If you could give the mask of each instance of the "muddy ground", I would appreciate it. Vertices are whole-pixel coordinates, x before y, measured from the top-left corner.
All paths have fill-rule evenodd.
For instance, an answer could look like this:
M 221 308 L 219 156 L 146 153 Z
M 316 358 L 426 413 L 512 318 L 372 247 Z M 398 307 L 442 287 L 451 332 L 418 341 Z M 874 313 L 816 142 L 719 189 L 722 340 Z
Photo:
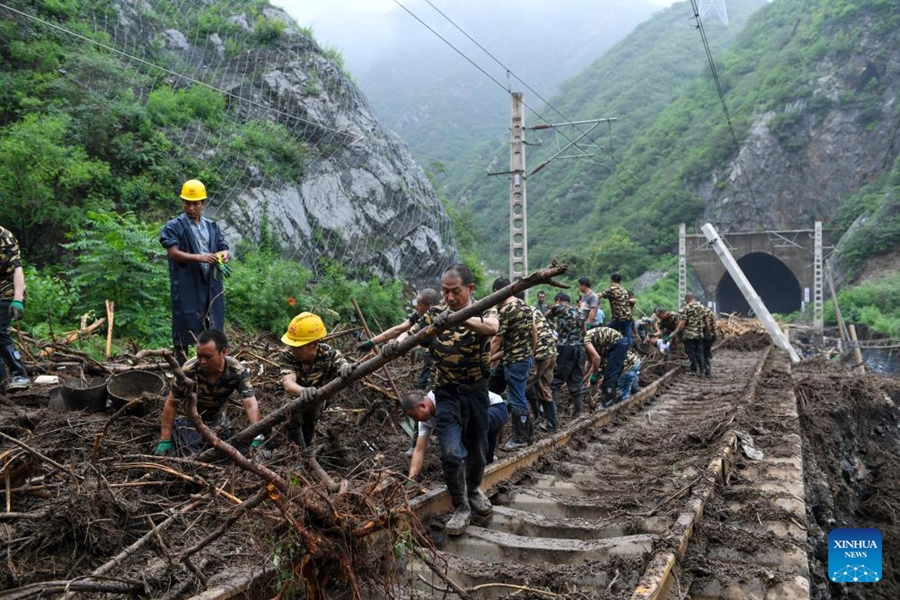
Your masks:
M 42 458 L 0 438 L 2 504 L 0 519 L 0 590 L 20 590 L 22 599 L 54 588 L 45 582 L 70 582 L 107 566 L 105 584 L 110 592 L 118 585 L 151 598 L 184 598 L 250 571 L 270 570 L 283 584 L 286 598 L 301 588 L 302 571 L 291 572 L 288 563 L 316 570 L 323 585 L 352 581 L 365 596 L 374 595 L 392 577 L 398 545 L 386 553 L 382 538 L 360 534 L 360 526 L 389 531 L 390 540 L 428 539 L 427 527 L 402 519 L 380 519 L 388 510 L 402 505 L 423 488 L 406 480 L 409 443 L 387 377 L 378 374 L 345 390 L 322 416 L 316 439 L 319 461 L 334 482 L 323 481 L 308 464 L 309 453 L 298 452 L 277 432 L 269 438 L 273 456 L 264 463 L 294 484 L 289 499 L 273 492 L 245 512 L 234 509 L 239 501 L 254 498 L 264 487 L 264 480 L 227 462 L 209 463 L 151 457 L 159 432 L 160 401 L 151 404 L 145 416 L 119 415 L 54 410 L 49 407 L 51 387 L 39 387 L 6 396 L 10 404 L 0 407 L 0 432 L 21 441 Z M 885 547 L 885 580 L 874 586 L 852 588 L 827 583 L 827 533 L 833 527 L 878 527 L 886 540 L 898 540 L 895 517 L 900 491 L 898 482 L 900 429 L 895 402 L 900 402 L 900 385 L 896 379 L 853 375 L 828 360 L 811 360 L 795 368 L 792 375 L 804 431 L 804 465 L 810 521 L 809 546 L 814 598 L 900 597 L 894 565 L 899 565 L 896 546 Z M 275 340 L 245 340 L 249 349 L 237 354 L 257 375 L 254 382 L 263 416 L 284 402 L 276 368 L 270 363 L 279 346 Z M 389 367 L 401 392 L 411 387 L 421 365 L 404 358 Z M 424 488 L 440 483 L 440 466 L 435 447 L 426 458 Z M 725 342 L 733 348 L 756 348 L 765 341 L 754 335 Z M 671 366 L 649 360 L 643 378 L 650 381 Z M 311 541 L 318 542 L 320 561 L 297 561 Z M 246 425 L 243 412 L 236 403 L 228 409 L 237 430 Z M 620 581 L 634 578 L 640 565 L 619 564 Z M 326 501 L 328 484 L 345 482 L 335 500 Z M 46 371 L 69 379 L 78 368 L 56 371 L 44 365 Z M 84 597 L 112 597 L 99 588 L 84 592 Z M 134 554 L 122 557 L 121 551 L 137 544 Z M 642 450 L 633 446 L 619 450 L 634 455 Z M 226 523 L 232 526 L 212 540 Z M 568 418 L 561 408 L 561 425 Z

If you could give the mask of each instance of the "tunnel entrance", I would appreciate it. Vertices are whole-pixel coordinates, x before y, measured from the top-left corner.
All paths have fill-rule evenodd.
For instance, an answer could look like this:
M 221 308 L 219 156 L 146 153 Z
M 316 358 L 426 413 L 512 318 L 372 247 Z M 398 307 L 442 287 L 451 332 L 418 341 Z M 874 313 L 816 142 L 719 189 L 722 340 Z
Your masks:
M 739 259 L 738 264 L 753 287 L 771 313 L 786 314 L 800 310 L 802 297 L 800 284 L 796 277 L 788 267 L 778 259 L 768 254 L 760 253 L 750 253 Z M 719 312 L 729 313 L 736 312 L 743 315 L 750 315 L 750 306 L 738 288 L 730 274 L 726 272 L 719 281 L 716 292 L 717 306 Z

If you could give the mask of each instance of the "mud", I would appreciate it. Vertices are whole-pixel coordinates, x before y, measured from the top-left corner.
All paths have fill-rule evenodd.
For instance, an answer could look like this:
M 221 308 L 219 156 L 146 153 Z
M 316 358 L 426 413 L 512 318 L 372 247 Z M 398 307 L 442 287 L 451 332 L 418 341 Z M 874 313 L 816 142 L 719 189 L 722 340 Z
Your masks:
M 804 434 L 804 464 L 809 526 L 808 541 L 812 586 L 811 597 L 815 599 L 844 598 L 900 598 L 900 549 L 894 541 L 900 538 L 898 519 L 900 506 L 900 415 L 896 406 L 900 399 L 900 381 L 886 376 L 853 374 L 836 364 L 823 359 L 814 359 L 803 363 L 794 370 L 794 382 Z M 840 584 L 829 582 L 827 575 L 828 558 L 827 539 L 830 530 L 838 528 L 875 528 L 881 531 L 885 543 L 883 549 L 883 580 L 874 584 Z

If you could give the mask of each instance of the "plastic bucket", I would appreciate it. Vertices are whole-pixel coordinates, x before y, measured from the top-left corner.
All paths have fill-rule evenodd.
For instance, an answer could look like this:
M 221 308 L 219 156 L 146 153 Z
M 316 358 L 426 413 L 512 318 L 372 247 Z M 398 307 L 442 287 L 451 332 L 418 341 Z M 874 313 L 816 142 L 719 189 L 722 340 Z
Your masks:
M 112 375 L 109 379 L 107 389 L 114 409 L 118 410 L 130 402 L 140 398 L 145 392 L 155 396 L 161 396 L 165 390 L 166 384 L 163 378 L 158 374 L 148 371 L 135 370 Z M 145 415 L 149 408 L 142 402 L 129 409 L 130 414 Z
M 103 378 L 90 378 L 86 380 L 75 379 L 65 382 L 60 388 L 63 401 L 68 410 L 86 410 L 90 412 L 100 412 L 105 409 L 107 398 L 107 380 Z

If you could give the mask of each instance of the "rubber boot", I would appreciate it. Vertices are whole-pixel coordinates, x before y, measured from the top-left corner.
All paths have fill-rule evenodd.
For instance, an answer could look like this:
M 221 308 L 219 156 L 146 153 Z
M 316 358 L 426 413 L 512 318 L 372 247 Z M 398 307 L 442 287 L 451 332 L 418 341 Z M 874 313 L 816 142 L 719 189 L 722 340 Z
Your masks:
M 513 427 L 514 433 L 513 437 L 502 447 L 502 450 L 509 452 L 518 450 L 525 447 L 531 443 L 527 436 L 527 427 L 530 420 L 527 412 L 517 410 L 513 410 L 511 419 Z
M 492 505 L 488 496 L 479 486 L 469 492 L 468 497 L 470 507 L 472 512 L 476 515 L 482 517 L 489 516 L 492 512 Z
M 545 416 L 545 420 L 541 425 L 541 429 L 551 433 L 555 432 L 557 428 L 557 418 L 556 403 L 552 401 L 550 402 L 542 402 L 543 410 Z
M 572 401 L 572 417 L 575 418 L 579 417 L 582 411 L 583 407 L 583 397 L 586 391 L 582 391 L 581 393 L 575 395 Z
M 463 469 L 459 468 L 452 473 L 445 473 L 446 485 L 454 507 L 455 511 L 445 526 L 445 532 L 449 535 L 454 536 L 461 535 L 469 525 L 471 518 L 471 510 L 468 497 L 465 476 Z
M 24 365 L 21 361 L 19 353 L 13 342 L 0 347 L 0 353 L 2 353 L 2 358 L 8 366 L 8 375 L 7 389 L 11 390 L 28 388 L 31 383 Z

